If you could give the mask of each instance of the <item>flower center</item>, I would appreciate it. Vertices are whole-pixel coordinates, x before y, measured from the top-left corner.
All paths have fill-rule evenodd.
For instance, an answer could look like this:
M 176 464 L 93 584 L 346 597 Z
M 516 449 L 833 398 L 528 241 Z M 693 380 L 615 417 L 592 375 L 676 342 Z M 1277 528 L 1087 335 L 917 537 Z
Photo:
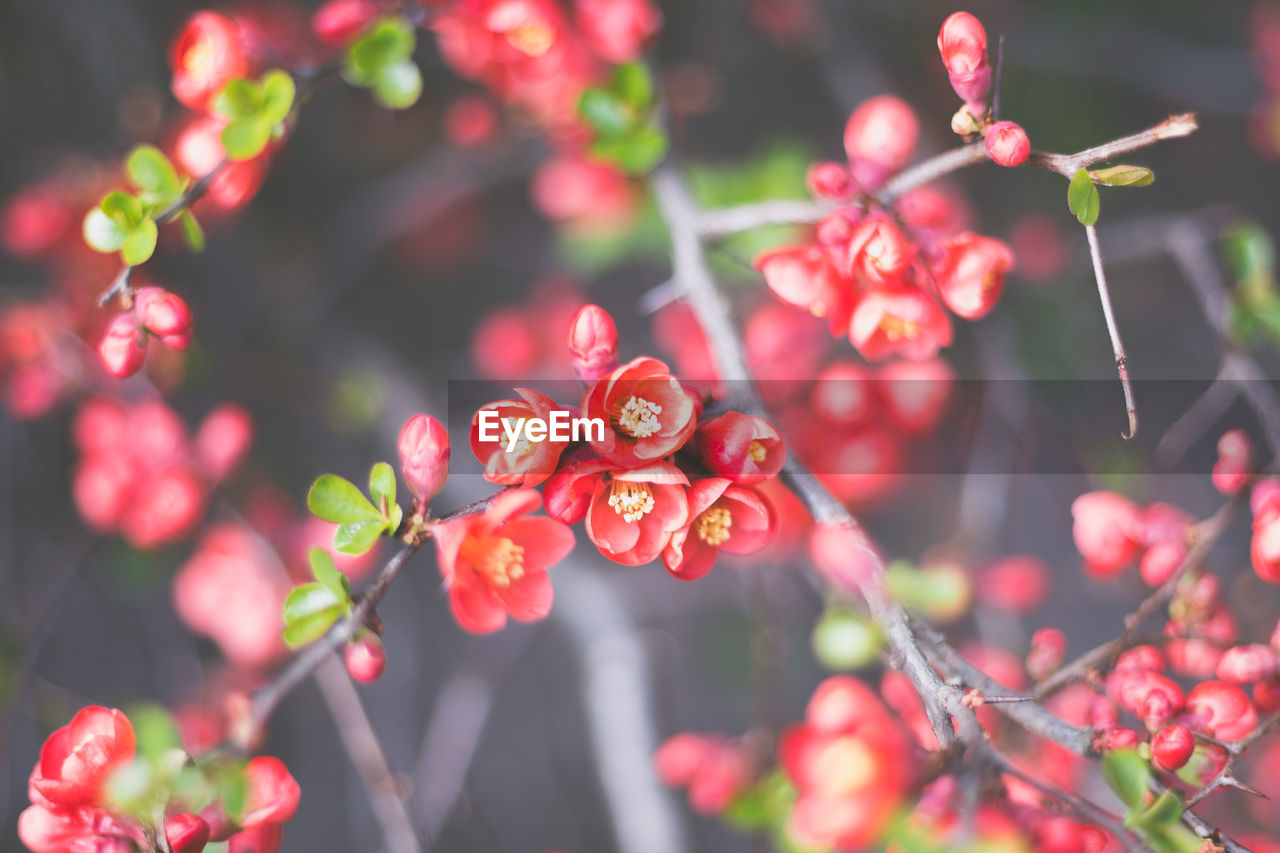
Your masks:
M 662 406 L 633 395 L 627 401 L 623 406 L 617 418 L 618 425 L 626 432 L 636 438 L 646 438 L 658 432 L 662 428 L 657 416 L 662 412 Z
M 756 440 L 752 440 L 749 445 L 748 450 L 748 455 L 751 460 L 756 463 L 760 463 L 764 461 L 767 455 L 767 451 L 763 444 Z
M 472 565 L 476 571 L 496 587 L 508 587 L 514 581 L 524 577 L 523 557 L 525 549 L 507 537 L 478 537 L 465 539 L 460 549 L 460 556 Z
M 183 53 L 183 66 L 186 71 L 194 76 L 206 76 L 211 72 L 218 56 L 218 49 L 208 39 L 198 39 Z
M 530 57 L 539 57 L 546 53 L 552 45 L 555 39 L 555 30 L 544 21 L 531 21 L 513 29 L 507 35 L 507 39 L 510 44 Z
M 698 538 L 708 545 L 715 547 L 720 546 L 729 539 L 732 522 L 731 513 L 727 509 L 720 507 L 712 507 L 700 515 L 696 521 L 695 530 Z
M 609 506 L 628 523 L 637 521 L 653 510 L 655 503 L 652 493 L 647 484 L 618 481 L 614 481 L 611 487 L 611 491 L 608 501 Z
M 879 325 L 890 341 L 897 341 L 903 339 L 914 339 L 919 335 L 920 331 L 918 324 L 887 313 L 881 320 Z
M 874 783 L 877 772 L 875 756 L 861 739 L 850 735 L 835 740 L 818 756 L 814 774 L 823 793 L 836 798 L 852 795 Z

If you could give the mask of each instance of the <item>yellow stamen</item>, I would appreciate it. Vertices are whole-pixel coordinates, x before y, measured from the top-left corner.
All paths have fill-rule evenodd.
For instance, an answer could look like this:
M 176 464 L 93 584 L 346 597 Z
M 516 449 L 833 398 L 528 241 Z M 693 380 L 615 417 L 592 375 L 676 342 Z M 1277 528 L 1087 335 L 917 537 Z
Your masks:
M 857 737 L 847 736 L 839 738 L 825 748 L 817 758 L 814 775 L 823 793 L 834 798 L 849 796 L 864 790 L 874 783 L 877 773 L 876 758 L 864 741 Z
M 628 523 L 637 521 L 653 510 L 655 503 L 652 493 L 647 484 L 621 481 L 614 481 L 611 487 L 611 493 L 608 499 L 609 506 Z
M 731 513 L 726 509 L 719 507 L 712 507 L 699 516 L 695 525 L 696 534 L 703 542 L 714 547 L 719 547 L 729 539 L 732 522 Z
M 460 556 L 496 587 L 508 587 L 514 581 L 523 577 L 525 573 L 523 563 L 524 548 L 505 537 L 466 538 L 459 550 Z
M 522 52 L 531 57 L 539 57 L 546 53 L 555 41 L 555 30 L 545 22 L 539 21 L 531 21 L 511 30 L 507 35 L 508 42 Z
M 218 53 L 217 49 L 208 39 L 198 39 L 183 55 L 183 69 L 195 76 L 201 76 L 209 73 L 217 59 Z
M 888 314 L 886 314 L 881 320 L 879 325 L 890 341 L 897 341 L 903 339 L 914 339 L 921 333 L 917 323 Z
M 617 417 L 617 423 L 622 429 L 635 438 L 646 438 L 658 432 L 662 428 L 657 416 L 662 412 L 662 406 L 632 395 L 623 406 Z
M 766 449 L 758 440 L 752 440 L 749 445 L 748 450 L 748 455 L 751 460 L 756 463 L 760 463 L 765 460 L 767 453 Z

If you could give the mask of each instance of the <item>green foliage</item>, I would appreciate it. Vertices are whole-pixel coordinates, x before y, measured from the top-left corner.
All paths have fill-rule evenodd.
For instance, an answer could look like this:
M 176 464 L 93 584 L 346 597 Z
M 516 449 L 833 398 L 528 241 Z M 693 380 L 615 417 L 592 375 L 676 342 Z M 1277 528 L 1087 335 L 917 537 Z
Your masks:
M 391 16 L 377 21 L 348 48 L 344 57 L 342 76 L 352 85 L 370 89 L 376 100 L 390 109 L 405 109 L 415 104 L 421 94 L 423 83 L 420 70 L 412 60 L 416 39 L 414 28 L 400 16 Z
M 1119 187 L 1128 186 L 1140 187 L 1150 185 L 1154 180 L 1154 174 L 1152 170 L 1144 167 L 1129 165 L 1119 165 L 1099 170 L 1090 170 L 1089 174 L 1093 182 L 1107 186 Z
M 348 578 L 338 571 L 330 554 L 322 548 L 315 548 L 308 554 L 315 582 L 300 585 L 291 591 L 284 604 L 283 616 L 285 625 L 283 637 L 288 646 L 295 649 L 313 642 L 323 636 L 336 621 L 350 613 L 353 603 Z
M 741 832 L 764 834 L 772 839 L 775 849 L 784 853 L 817 853 L 800 845 L 787 833 L 787 823 L 797 798 L 797 791 L 785 772 L 779 769 L 764 776 L 752 786 L 739 794 L 728 806 L 722 816 L 727 825 Z
M 203 229 L 196 217 L 188 210 L 183 210 L 179 217 L 185 241 L 191 250 L 198 253 L 204 251 L 206 243 Z
M 1101 764 L 1102 773 L 1108 785 L 1122 802 L 1131 809 L 1141 806 L 1147 792 L 1151 774 L 1148 762 L 1134 749 L 1116 749 L 1104 755 Z
M 889 565 L 886 575 L 886 582 L 890 594 L 907 608 L 920 613 L 928 618 L 944 620 L 958 616 L 967 605 L 970 597 L 970 588 L 963 573 L 945 564 L 920 570 L 903 560 L 896 560 Z
M 1097 221 L 1100 210 L 1100 201 L 1098 191 L 1088 170 L 1081 168 L 1075 174 L 1070 181 L 1068 189 L 1068 202 L 1069 208 L 1083 226 L 1093 226 Z
M 131 266 L 143 263 L 150 258 L 154 251 L 158 235 L 156 223 L 151 217 L 152 207 L 140 198 L 120 191 L 112 191 L 105 196 L 98 207 L 91 210 L 86 216 L 83 225 L 83 235 L 86 242 L 91 248 L 104 253 L 119 252 L 123 262 Z
M 180 179 L 176 170 L 165 154 L 152 145 L 141 145 L 131 150 L 126 160 L 126 172 L 130 180 L 141 192 L 144 200 L 154 205 L 167 204 L 179 198 L 186 188 L 186 183 Z
M 1247 346 L 1255 344 L 1259 335 L 1264 335 L 1276 346 L 1280 346 L 1280 291 L 1277 287 L 1275 275 L 1275 246 L 1268 234 L 1258 223 L 1246 220 L 1235 224 L 1228 230 L 1222 245 L 1224 255 L 1236 281 L 1228 324 L 1229 334 L 1238 345 Z
M 639 63 L 629 63 L 616 68 L 606 86 L 587 89 L 579 98 L 578 114 L 593 131 L 595 136 L 588 150 L 595 159 L 615 165 L 628 174 L 643 175 L 652 170 L 665 156 L 668 142 L 654 109 L 654 93 L 652 79 L 647 67 Z
M 1177 794 L 1168 791 L 1148 803 L 1148 793 L 1152 779 L 1152 773 L 1146 759 L 1135 749 L 1120 749 L 1109 752 L 1103 756 L 1101 764 L 1104 779 L 1126 807 L 1125 825 L 1135 831 L 1155 853 L 1195 853 L 1200 847 L 1200 839 L 1179 823 L 1183 808 Z
M 846 608 L 832 607 L 825 611 L 815 627 L 812 637 L 812 645 L 815 656 L 826 667 L 834 671 L 851 671 L 868 666 L 878 659 L 883 643 L 883 637 L 873 622 L 862 615 Z
M 214 101 L 213 110 L 229 120 L 220 137 L 228 158 L 235 161 L 248 160 L 260 154 L 272 140 L 283 132 L 283 125 L 292 110 L 296 96 L 296 86 L 292 77 L 288 72 L 278 69 L 267 71 L 258 82 L 240 78 L 229 81 Z
M 374 502 L 370 501 L 355 485 L 337 475 L 327 474 L 317 479 L 308 494 L 308 506 L 312 513 L 325 520 L 338 524 L 334 540 L 335 548 L 344 553 L 359 554 L 369 550 L 383 534 L 394 534 L 403 519 L 403 510 L 395 503 L 396 489 L 394 470 L 386 463 L 377 463 L 370 472 L 370 489 Z

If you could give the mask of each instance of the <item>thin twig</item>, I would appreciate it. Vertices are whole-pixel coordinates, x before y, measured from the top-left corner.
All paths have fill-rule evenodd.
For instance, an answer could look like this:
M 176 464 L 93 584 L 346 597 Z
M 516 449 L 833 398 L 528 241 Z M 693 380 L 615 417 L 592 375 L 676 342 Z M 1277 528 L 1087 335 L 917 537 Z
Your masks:
M 1127 358 L 1115 319 L 1099 246 L 1095 225 L 1086 225 L 1085 230 L 1088 241 L 1098 291 L 1109 336 L 1112 344 L 1116 367 L 1123 391 L 1128 419 L 1128 432 L 1121 435 L 1127 440 L 1135 438 L 1138 427 L 1138 419 L 1129 375 Z

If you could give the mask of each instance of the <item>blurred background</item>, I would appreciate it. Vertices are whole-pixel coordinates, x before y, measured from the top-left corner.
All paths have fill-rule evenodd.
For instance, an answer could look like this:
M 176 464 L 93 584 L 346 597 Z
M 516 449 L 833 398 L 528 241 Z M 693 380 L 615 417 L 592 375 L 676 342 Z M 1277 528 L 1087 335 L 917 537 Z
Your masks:
M 607 222 L 548 223 L 529 185 L 548 151 L 519 119 L 495 109 L 497 127 L 477 141 L 455 105 L 484 93 L 450 73 L 425 35 L 416 53 L 427 82 L 419 104 L 394 115 L 340 82 L 318 89 L 252 202 L 231 216 L 208 215 L 208 249 L 198 256 L 164 246 L 147 273 L 189 301 L 199 330 L 192 348 L 126 385 L 84 374 L 57 403 L 34 407 L 13 388 L 0 432 L 0 849 L 18 849 L 14 828 L 41 740 L 81 705 L 157 701 L 215 729 L 219 698 L 264 678 L 226 665 L 218 645 L 188 629 L 174 610 L 173 577 L 202 546 L 201 537 L 147 551 L 89 530 L 72 504 L 74 400 L 87 391 L 138 400 L 151 382 L 192 429 L 218 404 L 234 400 L 251 413 L 255 435 L 248 462 L 210 497 L 205 526 L 230 525 L 273 545 L 291 573 L 316 530 L 305 525 L 303 498 L 314 476 L 328 470 L 358 481 L 372 461 L 394 458 L 396 433 L 408 415 L 423 410 L 462 424 L 451 381 L 566 379 L 565 328 L 578 303 L 594 300 L 618 319 L 625 358 L 649 352 L 677 359 L 690 333 L 677 305 L 649 313 L 670 273 L 664 232 L 641 184 L 602 188 L 621 210 Z M 1267 434 L 1245 397 L 1227 398 L 1201 422 L 1166 435 L 1219 372 L 1225 345 L 1203 300 L 1234 298 L 1231 329 L 1269 375 L 1276 375 L 1268 235 L 1279 227 L 1278 5 L 1090 2 L 975 2 L 966 7 L 1005 39 L 1001 115 L 1020 122 L 1037 148 L 1066 153 L 1155 124 L 1173 112 L 1196 111 L 1201 131 L 1128 157 L 1156 171 L 1150 188 L 1103 190 L 1100 232 L 1143 421 L 1138 443 L 1122 442 L 1123 408 L 1082 231 L 1066 209 L 1064 180 L 1045 171 L 977 166 L 948 180 L 967 197 L 974 228 L 1010 242 L 1019 258 L 999 308 L 979 323 L 960 322 L 947 358 L 960 378 L 1005 380 L 959 387 L 955 407 L 934 434 L 900 444 L 890 469 L 869 449 L 876 484 L 849 496 L 887 555 L 920 564 L 948 560 L 977 585 L 977 608 L 946 627 L 957 642 L 977 637 L 1021 655 L 1035 626 L 1062 627 L 1076 652 L 1111 634 L 1142 591 L 1136 577 L 1101 583 L 1083 577 L 1070 532 L 1070 500 L 1089 488 L 1118 487 L 1139 501 L 1166 500 L 1202 518 L 1221 502 L 1206 476 L 1223 429 L 1243 426 L 1264 449 Z M 549 620 L 472 638 L 452 621 L 430 553 L 419 555 L 382 605 L 389 669 L 352 704 L 349 690 L 303 685 L 271 719 L 262 750 L 283 757 L 303 788 L 302 808 L 287 828 L 284 850 L 374 850 L 380 836 L 374 809 L 336 733 L 369 720 L 420 831 L 437 851 L 654 850 L 644 839 L 676 838 L 674 849 L 743 851 L 750 841 L 694 814 L 648 773 L 649 754 L 663 737 L 684 730 L 733 732 L 796 718 L 822 674 L 809 639 L 825 603 L 799 575 L 803 546 L 723 565 L 695 585 L 675 581 L 656 565 L 631 569 L 607 564 L 581 540 L 574 557 L 556 569 L 557 603 Z M 672 148 L 701 203 L 715 207 L 769 198 L 805 198 L 804 167 L 814 159 L 839 159 L 844 121 L 860 100 L 888 91 L 903 96 L 921 115 L 921 157 L 951 147 L 954 101 L 934 41 L 954 3 L 832 0 L 670 0 L 652 62 L 670 106 Z M 0 5 L 0 198 L 48 180 L 97 180 L 134 143 L 172 138 L 181 112 L 167 89 L 166 45 L 197 4 L 181 0 L 8 0 Z M 12 251 L 0 255 L 0 286 L 9 305 L 52 292 L 99 293 L 115 273 L 99 261 L 46 262 Z M 717 243 L 712 260 L 743 324 L 773 300 L 749 264 L 758 249 L 797 237 L 797 231 L 765 229 Z M 1247 635 L 1280 601 L 1248 571 L 1248 519 L 1240 519 L 1214 555 Z M 982 592 L 983 567 L 1006 554 L 1034 554 L 1048 566 L 1049 589 L 1021 614 Z M 760 373 L 794 379 L 794 341 L 771 349 L 769 324 L 752 348 Z M 260 3 L 232 10 L 302 32 L 312 4 Z M 816 323 L 807 364 L 857 357 Z M 457 506 L 485 492 L 477 476 L 456 477 L 438 506 Z M 1091 414 L 1063 430 L 1074 400 Z M 455 455 L 468 457 L 463 435 L 454 432 Z

